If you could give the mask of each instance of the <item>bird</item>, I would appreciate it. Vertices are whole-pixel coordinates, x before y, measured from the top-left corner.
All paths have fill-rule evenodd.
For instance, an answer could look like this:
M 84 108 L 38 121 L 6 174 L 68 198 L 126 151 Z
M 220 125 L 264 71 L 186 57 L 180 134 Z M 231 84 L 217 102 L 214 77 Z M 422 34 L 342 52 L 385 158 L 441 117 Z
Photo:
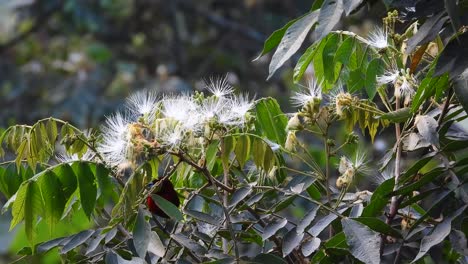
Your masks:
M 157 187 L 157 189 L 152 193 L 160 196 L 174 205 L 179 208 L 180 202 L 177 192 L 175 190 L 173 185 L 170 180 L 166 179 Z M 170 218 L 154 201 L 150 194 L 146 200 L 146 204 L 149 211 L 154 214 L 161 217 L 166 218 Z M 150 188 L 162 179 L 155 179 L 150 183 L 149 183 L 147 187 Z

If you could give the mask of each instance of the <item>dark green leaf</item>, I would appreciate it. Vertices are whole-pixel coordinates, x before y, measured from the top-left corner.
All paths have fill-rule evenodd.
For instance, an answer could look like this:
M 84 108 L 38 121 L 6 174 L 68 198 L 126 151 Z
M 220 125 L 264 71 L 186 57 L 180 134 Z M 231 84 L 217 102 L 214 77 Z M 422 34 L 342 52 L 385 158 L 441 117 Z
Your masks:
M 83 162 L 78 162 L 73 164 L 73 168 L 78 181 L 81 205 L 85 213 L 89 218 L 93 211 L 96 202 L 97 190 L 96 182 L 93 174 L 88 164 Z
M 260 129 L 262 134 L 267 138 L 272 141 L 279 144 L 284 145 L 286 138 L 286 131 L 285 131 L 288 121 L 286 116 L 281 110 L 276 100 L 272 98 L 265 98 L 258 101 L 256 105 L 256 128 Z
M 180 233 L 175 233 L 177 234 L 172 234 L 171 236 L 174 240 L 178 242 L 183 246 L 197 254 L 206 254 L 207 250 L 199 244 L 185 236 Z
M 291 253 L 296 247 L 298 247 L 302 240 L 304 236 L 304 232 L 299 232 L 301 233 L 296 232 L 296 228 L 292 228 L 284 237 L 282 243 L 282 247 L 283 257 L 285 257 Z
M 223 220 L 211 215 L 201 212 L 193 210 L 187 209 L 185 209 L 184 212 L 188 215 L 196 219 L 218 227 L 220 227 L 223 225 L 221 224 Z
M 271 78 L 278 68 L 279 68 L 283 65 L 285 61 L 289 59 L 300 47 L 305 38 L 312 27 L 317 21 L 318 15 L 318 11 L 314 11 L 309 13 L 293 23 L 292 25 L 287 28 L 282 39 L 278 46 L 278 47 L 273 56 L 269 66 L 269 75 L 267 79 Z
M 338 61 L 339 62 L 346 65 L 349 61 L 352 53 L 354 49 L 355 42 L 355 38 L 353 37 L 347 37 L 341 44 L 337 50 L 334 57 L 334 61 L 335 65 Z
M 361 4 L 363 0 L 344 0 L 343 3 L 345 12 L 347 16 Z
M 61 184 L 62 188 L 62 192 L 65 199 L 68 200 L 71 195 L 75 192 L 77 185 L 77 178 L 74 173 L 72 169 L 68 164 L 64 163 L 59 166 L 53 170 L 53 171 L 57 177 Z
M 320 207 L 316 205 L 314 205 L 314 207 L 310 209 L 309 210 L 307 213 L 301 220 L 297 226 L 297 232 L 300 233 L 304 232 L 304 231 L 312 222 L 315 218 L 318 210 Z
M 341 221 L 343 227 L 343 231 L 346 236 L 346 240 L 350 251 L 354 257 L 365 263 L 376 264 L 380 263 L 380 249 L 381 239 L 378 233 L 374 232 L 366 226 L 352 219 L 347 218 L 343 218 Z
M 133 244 L 135 248 L 137 255 L 142 258 L 145 258 L 148 247 L 150 240 L 151 227 L 149 223 L 146 219 L 147 213 L 140 207 L 138 210 L 138 212 L 135 224 L 133 230 Z
M 143 259 L 135 257 L 134 256 L 131 260 L 127 260 L 123 258 L 116 253 L 112 250 L 108 252 L 107 251 L 105 258 L 105 263 L 108 264 L 142 264 L 146 263 Z
M 360 222 L 360 223 L 365 225 L 371 229 L 382 234 L 384 234 L 399 238 L 402 238 L 401 234 L 397 231 L 381 220 L 377 218 L 371 217 L 361 217 L 357 218 L 353 218 L 353 220 Z
M 373 99 L 376 93 L 376 79 L 378 75 L 382 75 L 384 71 L 384 65 L 381 59 L 377 58 L 371 60 L 367 68 L 365 85 L 367 94 L 369 98 L 369 99 Z
M 318 249 L 320 245 L 321 241 L 319 238 L 313 237 L 308 241 L 303 244 L 301 250 L 302 250 L 302 254 L 306 257 L 310 255 Z
M 279 44 L 285 33 L 288 28 L 300 18 L 297 18 L 290 21 L 285 25 L 281 28 L 273 32 L 268 38 L 265 42 L 264 45 L 263 49 L 261 53 L 258 57 L 254 59 L 254 61 L 258 60 L 260 58 L 264 55 L 268 53 L 275 48 Z
M 94 230 L 85 230 L 73 236 L 70 241 L 65 244 L 61 250 L 61 254 L 65 254 L 71 250 L 72 250 L 86 242 L 93 234 L 94 232 Z
M 451 225 L 452 221 L 456 218 L 462 213 L 464 212 L 468 205 L 464 205 L 456 211 L 451 215 L 443 220 L 443 222 L 438 224 L 433 230 L 431 234 L 422 238 L 420 247 L 419 252 L 412 262 L 415 262 L 422 257 L 434 246 L 442 242 L 445 238 L 450 233 L 451 229 Z
M 445 170 L 444 168 L 437 168 L 425 174 L 417 181 L 411 184 L 401 187 L 397 190 L 391 193 L 392 197 L 394 195 L 402 195 L 410 193 L 414 191 L 419 190 L 419 188 L 431 182 L 436 178 L 443 175 Z
M 332 34 L 328 39 L 323 49 L 322 53 L 323 69 L 325 80 L 326 80 L 330 83 L 334 83 L 335 77 L 335 63 L 334 58 L 337 50 L 340 43 L 340 39 L 339 41 L 340 36 L 336 34 Z
M 284 209 L 290 205 L 295 200 L 296 196 L 297 195 L 293 195 L 288 197 L 284 199 L 283 199 L 279 202 L 273 207 L 273 212 L 278 212 Z
M 60 220 L 65 207 L 66 199 L 63 194 L 61 190 L 62 188 L 60 182 L 55 174 L 51 171 L 47 171 L 40 177 L 38 182 L 41 190 L 44 206 L 44 218 L 49 228 L 50 233 L 52 233 L 54 229 L 55 224 Z
M 183 220 L 183 216 L 182 214 L 176 206 L 162 197 L 156 194 L 151 195 L 151 196 L 158 207 L 171 218 L 178 221 L 182 221 Z
M 254 257 L 252 260 L 254 263 L 269 264 L 286 264 L 287 262 L 283 259 L 275 255 L 271 254 L 266 254 L 262 253 Z
M 445 47 L 438 59 L 434 75 L 438 76 L 448 72 L 450 75 L 450 79 L 455 79 L 465 70 L 468 63 L 468 32 L 463 32 L 465 33 L 455 35 L 449 42 Z
M 244 187 L 237 189 L 232 195 L 229 201 L 228 206 L 232 208 L 236 206 L 238 203 L 242 201 L 252 192 L 252 188 L 248 187 Z
M 271 237 L 271 236 L 275 235 L 277 231 L 284 227 L 288 223 L 287 219 L 282 219 L 275 222 L 272 222 L 265 227 L 262 236 L 262 238 L 264 241 Z
M 64 241 L 68 238 L 66 237 L 62 237 L 58 238 L 44 242 L 38 245 L 36 249 L 38 253 L 44 253 L 55 247 L 59 246 Z
M 101 194 L 105 199 L 110 199 L 111 197 L 115 201 L 118 199 L 115 192 L 114 191 L 114 186 L 111 180 L 113 178 L 112 177 L 109 170 L 101 164 L 96 164 L 96 169 L 95 174 L 98 186 Z
M 460 78 L 456 80 L 455 80 L 453 84 L 453 88 L 456 96 L 461 105 L 465 111 L 466 112 L 468 112 L 468 78 Z
M 404 122 L 409 118 L 412 116 L 411 109 L 407 107 L 404 107 L 397 110 L 390 112 L 384 114 L 378 117 L 379 118 L 386 120 L 388 120 L 391 122 L 396 123 L 400 123 Z
M 96 250 L 96 249 L 104 238 L 107 237 L 105 236 L 107 235 L 102 233 L 102 229 L 97 229 L 93 235 L 93 238 L 88 244 L 85 255 L 89 255 L 91 253 Z
M 436 38 L 444 24 L 447 21 L 448 17 L 444 16 L 444 12 L 441 12 L 437 15 L 435 15 L 427 19 L 424 23 L 419 29 L 418 32 L 409 39 L 408 40 L 408 44 L 406 50 L 406 54 L 410 54 L 417 46 L 424 44 L 431 41 Z
M 322 46 L 322 50 L 326 42 L 325 39 L 321 41 L 313 43 L 311 46 L 309 46 L 302 56 L 299 59 L 294 69 L 293 78 L 294 82 L 296 83 L 300 81 L 304 73 L 315 56 L 318 50 L 321 50 L 319 46 Z
M 326 36 L 339 22 L 344 10 L 343 4 L 343 0 L 326 0 L 322 5 L 318 19 L 319 25 L 317 26 L 316 33 L 319 39 L 320 39 Z
M 381 215 L 382 210 L 388 202 L 388 201 L 387 197 L 389 193 L 393 191 L 394 186 L 395 182 L 393 178 L 390 178 L 379 185 L 372 195 L 370 202 L 364 209 L 361 215 L 363 217 L 368 217 Z
M 240 166 L 243 167 L 245 163 L 248 159 L 250 155 L 250 148 L 251 146 L 250 137 L 246 135 L 241 135 L 238 139 L 237 138 L 236 147 L 234 151 L 236 155 L 236 158 L 239 163 Z

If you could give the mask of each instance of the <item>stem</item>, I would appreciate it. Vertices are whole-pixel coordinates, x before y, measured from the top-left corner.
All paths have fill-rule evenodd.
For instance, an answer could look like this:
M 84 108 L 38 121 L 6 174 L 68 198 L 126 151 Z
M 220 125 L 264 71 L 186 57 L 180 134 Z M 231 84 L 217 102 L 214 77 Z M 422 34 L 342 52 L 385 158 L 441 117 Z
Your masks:
M 221 206 L 223 207 L 223 211 L 225 215 L 226 221 L 226 225 L 224 226 L 227 226 L 234 244 L 234 248 L 236 259 L 238 263 L 240 258 L 239 256 L 239 252 L 235 237 L 235 235 L 234 231 L 232 227 L 232 224 L 228 210 L 226 206 Z M 211 174 L 205 166 L 202 171 L 205 176 L 206 176 L 213 186 L 216 193 L 220 200 L 221 198 L 222 200 L 222 196 L 217 186 L 216 185 L 215 180 Z M 224 248 L 224 243 L 223 245 L 223 250 Z M 227 190 L 224 191 L 228 192 Z
M 450 103 L 453 93 L 453 89 L 451 86 L 448 91 L 447 97 L 440 115 L 439 114 L 438 123 L 438 128 L 439 130 L 441 126 L 444 118 L 446 115 L 448 111 Z
M 229 176 L 229 165 L 227 160 L 223 158 L 222 158 L 223 176 L 223 183 L 227 186 L 228 186 Z M 229 251 L 228 246 L 229 241 L 225 238 L 223 238 L 222 241 L 223 252 L 227 255 Z M 224 190 L 223 197 L 223 207 L 226 208 L 228 207 L 228 192 Z M 225 157 L 224 156 L 225 152 L 224 142 L 224 138 L 221 138 L 220 142 L 221 150 L 221 157 Z M 224 226 L 227 229 L 229 229 L 229 225 L 228 221 L 225 221 Z
M 398 189 L 399 178 L 400 174 L 401 149 L 401 141 L 400 143 L 401 135 L 400 123 L 395 123 L 396 151 L 395 164 L 394 175 L 395 181 L 394 190 Z M 391 223 L 398 211 L 399 203 L 400 203 L 397 196 L 393 196 L 391 199 L 391 203 L 388 216 L 387 215 L 386 224 L 391 225 Z M 395 108 L 397 112 L 400 108 L 400 99 L 397 95 L 395 102 Z M 382 241 L 381 246 L 380 253 L 382 256 L 384 245 L 385 240 L 383 234 L 382 236 Z
M 328 135 L 329 125 L 327 124 L 325 128 L 324 138 L 325 158 L 325 178 L 326 192 L 328 203 L 331 207 L 331 198 L 329 182 L 330 174 L 330 157 L 331 153 L 329 144 L 328 143 Z M 330 224 L 329 229 L 329 237 L 333 237 L 333 228 Z

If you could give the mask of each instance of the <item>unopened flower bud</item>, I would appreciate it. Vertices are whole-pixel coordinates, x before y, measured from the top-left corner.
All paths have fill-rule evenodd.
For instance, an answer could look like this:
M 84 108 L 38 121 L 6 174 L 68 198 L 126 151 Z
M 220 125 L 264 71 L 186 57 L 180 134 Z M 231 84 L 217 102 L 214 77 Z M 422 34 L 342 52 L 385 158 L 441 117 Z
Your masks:
M 303 128 L 303 127 L 299 118 L 299 114 L 297 112 L 294 116 L 289 119 L 286 129 L 287 131 L 296 130 L 302 130 Z

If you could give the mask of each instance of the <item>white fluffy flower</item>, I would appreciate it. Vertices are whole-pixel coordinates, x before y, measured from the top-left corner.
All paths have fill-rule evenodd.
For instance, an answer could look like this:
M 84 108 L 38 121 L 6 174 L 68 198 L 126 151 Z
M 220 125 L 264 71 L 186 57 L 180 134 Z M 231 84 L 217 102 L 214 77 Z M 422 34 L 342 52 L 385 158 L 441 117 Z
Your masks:
M 224 100 L 222 106 L 221 104 L 222 109 L 217 114 L 218 119 L 217 121 L 221 124 L 233 126 L 241 126 L 241 127 L 245 124 L 246 118 L 246 114 L 251 110 L 254 105 L 253 101 L 249 100 L 248 94 L 241 94 L 236 96 L 232 96 L 231 98 Z
M 377 76 L 377 83 L 378 85 L 382 85 L 390 83 L 392 83 L 394 84 L 398 78 L 400 74 L 398 70 L 393 70 L 393 69 L 385 72 L 383 75 Z
M 215 97 L 220 98 L 225 97 L 233 93 L 234 89 L 228 82 L 228 80 L 227 76 L 225 76 L 221 78 L 211 78 L 205 82 L 206 89 L 208 89 Z
M 174 119 L 180 122 L 186 129 L 193 130 L 198 130 L 201 123 L 200 108 L 194 101 L 192 97 L 185 95 L 174 97 L 167 97 L 162 100 L 162 112 L 165 117 Z
M 321 84 L 312 79 L 311 78 L 308 82 L 307 89 L 305 92 L 295 92 L 293 96 L 291 98 L 293 105 L 298 106 L 298 107 L 307 105 L 309 102 L 313 102 L 314 99 L 322 99 L 322 89 Z
M 129 125 L 130 123 L 128 119 L 120 113 L 118 113 L 113 116 L 108 117 L 106 121 L 106 125 L 102 129 L 103 134 L 103 138 L 102 142 L 98 145 L 98 151 L 102 154 L 105 161 L 112 165 L 118 165 L 126 161 L 127 161 L 129 143 L 130 145 L 131 135 L 129 129 Z
M 208 122 L 213 119 L 219 118 L 219 116 L 226 114 L 225 110 L 227 110 L 226 106 L 228 102 L 227 100 L 220 100 L 216 98 L 208 98 L 203 101 L 203 102 L 200 108 L 200 117 L 203 121 L 204 122 Z
M 388 47 L 388 35 L 386 31 L 384 29 L 380 28 L 377 28 L 370 32 L 367 39 L 369 45 L 379 49 L 383 49 Z
M 67 153 L 66 151 L 62 153 L 58 153 L 56 156 L 56 160 L 61 163 L 68 163 L 78 161 L 93 161 L 95 157 L 95 153 L 89 149 L 80 157 L 77 153 L 71 154 Z
M 131 112 L 132 113 L 138 115 L 147 115 L 153 113 L 155 109 L 157 101 L 157 96 L 153 92 L 145 90 L 146 91 L 140 91 L 133 94 L 127 99 L 127 103 L 128 107 Z

